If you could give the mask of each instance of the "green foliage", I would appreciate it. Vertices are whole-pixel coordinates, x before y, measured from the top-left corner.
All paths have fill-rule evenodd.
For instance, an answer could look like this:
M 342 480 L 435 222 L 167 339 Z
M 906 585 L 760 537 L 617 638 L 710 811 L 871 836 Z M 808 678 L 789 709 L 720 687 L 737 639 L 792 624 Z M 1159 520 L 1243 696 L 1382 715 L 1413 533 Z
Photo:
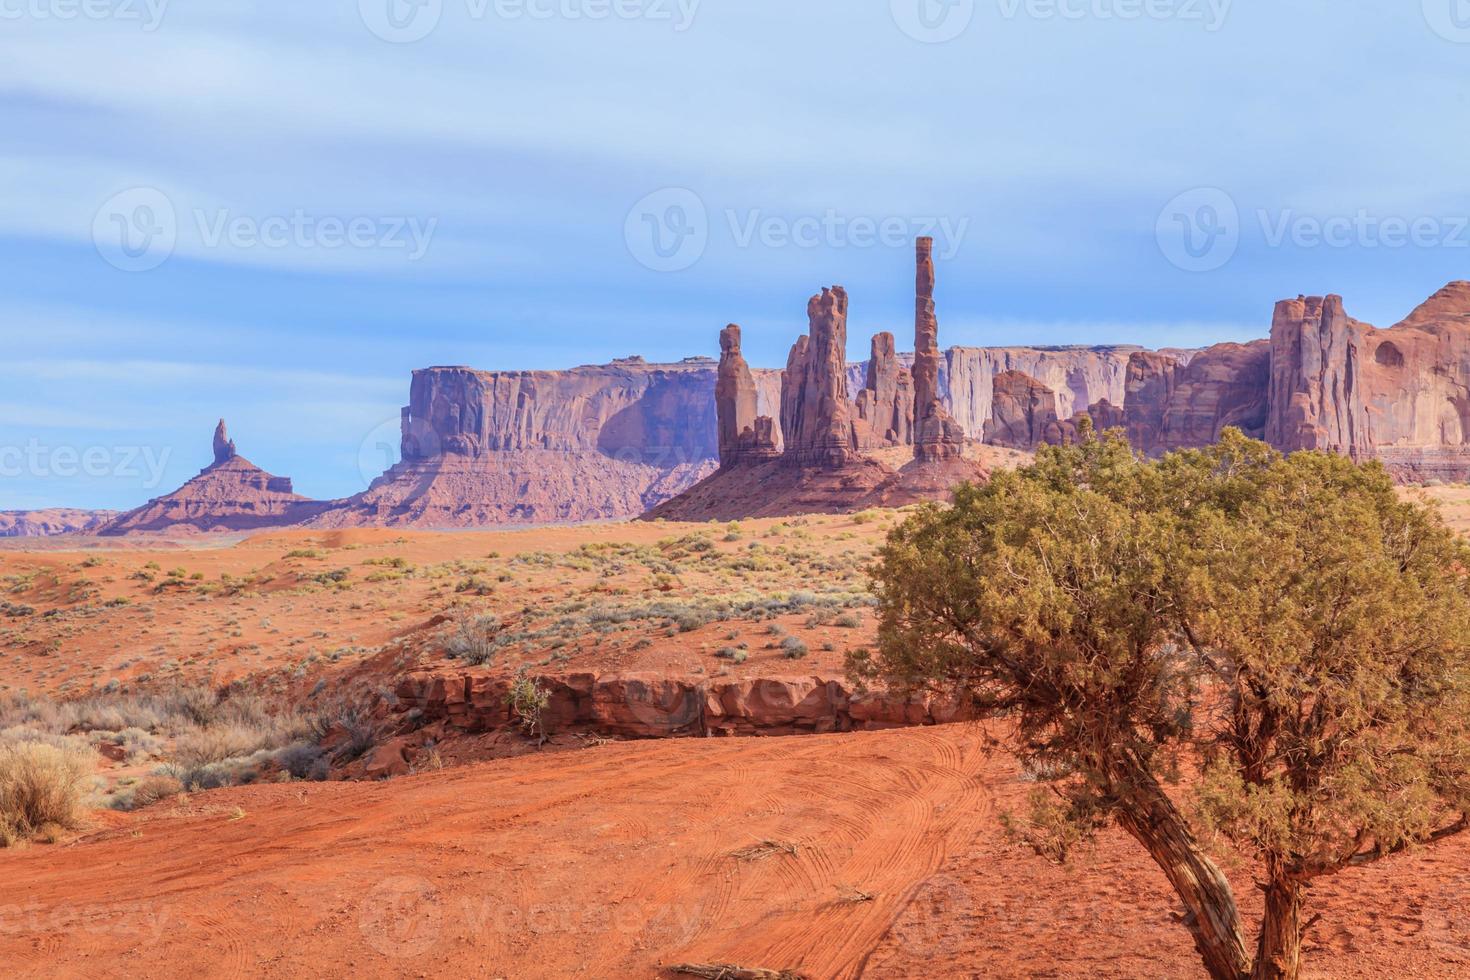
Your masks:
M 548 707 L 550 699 L 549 692 L 540 687 L 534 679 L 523 672 L 518 674 L 505 696 L 505 702 L 517 718 L 526 734 L 544 739 L 546 734 L 542 720 L 542 712 Z
M 1176 782 L 1191 819 L 1177 815 L 1187 839 L 1203 834 L 1252 854 L 1283 889 L 1463 827 L 1470 800 L 1470 552 L 1427 506 L 1401 500 L 1384 470 L 1320 452 L 1282 455 L 1229 429 L 1217 446 L 1141 462 L 1117 433 L 1064 448 L 1042 448 L 1034 466 L 997 474 L 988 485 L 960 487 L 951 508 L 923 507 L 891 533 L 873 573 L 880 601 L 879 653 L 848 659 L 856 680 L 956 692 L 1013 721 L 1017 757 L 1052 787 L 1030 824 L 1040 848 L 1061 857 L 1099 825 L 1098 814 L 1115 816 L 1164 863 L 1148 828 L 1130 825 L 1129 810 L 1164 783 Z

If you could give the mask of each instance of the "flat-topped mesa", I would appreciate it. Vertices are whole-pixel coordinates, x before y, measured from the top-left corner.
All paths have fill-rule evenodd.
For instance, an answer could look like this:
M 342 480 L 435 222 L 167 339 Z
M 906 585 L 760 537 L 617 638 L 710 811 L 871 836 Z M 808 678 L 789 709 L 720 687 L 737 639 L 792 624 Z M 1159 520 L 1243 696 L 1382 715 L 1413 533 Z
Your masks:
M 213 436 L 213 452 L 215 465 L 223 464 L 238 455 L 234 441 L 228 439 L 227 430 L 225 421 L 221 417 L 219 421 Z
M 793 466 L 838 469 L 858 457 L 852 421 L 853 411 L 847 388 L 845 351 L 847 327 L 848 297 L 843 287 L 834 286 L 811 298 L 808 306 L 809 332 L 793 345 L 782 380 L 781 423 L 784 440 L 783 463 Z
M 870 358 L 866 367 L 865 386 L 858 394 L 855 404 L 856 417 L 854 421 L 858 448 L 868 450 L 913 444 L 913 416 L 914 394 L 912 373 L 899 360 L 893 333 L 881 332 L 872 337 Z
M 932 238 L 922 237 L 916 240 L 915 358 L 912 372 L 914 392 L 914 434 L 915 460 L 926 462 L 960 458 L 963 452 L 964 432 L 944 408 L 940 397 L 939 380 L 941 354 L 938 344 L 938 325 L 934 299 L 935 273 Z
M 774 422 L 771 418 L 758 415 L 758 391 L 754 377 L 741 352 L 741 331 L 738 325 L 730 324 L 720 334 L 721 357 L 719 363 L 715 394 L 716 400 L 719 456 L 722 469 L 774 458 L 778 455 L 774 434 Z

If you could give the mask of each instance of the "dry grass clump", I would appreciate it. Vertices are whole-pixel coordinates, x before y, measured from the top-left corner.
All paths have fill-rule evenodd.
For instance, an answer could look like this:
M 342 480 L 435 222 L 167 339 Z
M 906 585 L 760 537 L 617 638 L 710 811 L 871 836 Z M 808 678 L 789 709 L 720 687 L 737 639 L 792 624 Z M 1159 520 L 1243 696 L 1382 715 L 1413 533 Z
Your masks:
M 0 740 L 0 845 L 9 846 L 42 836 L 57 828 L 70 828 L 78 825 L 83 796 L 90 779 L 97 756 L 85 745 L 70 742 Z

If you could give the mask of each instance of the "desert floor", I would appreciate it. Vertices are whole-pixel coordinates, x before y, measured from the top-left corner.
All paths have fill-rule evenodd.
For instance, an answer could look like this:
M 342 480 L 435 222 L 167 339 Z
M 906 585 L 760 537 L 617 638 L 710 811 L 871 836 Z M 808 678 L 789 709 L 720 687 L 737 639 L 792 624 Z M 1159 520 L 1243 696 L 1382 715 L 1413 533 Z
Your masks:
M 453 971 L 491 977 L 659 977 L 674 962 L 727 962 L 825 977 L 1194 977 L 1201 971 L 1163 879 L 1131 840 L 1112 830 L 1068 867 L 1057 867 L 1005 840 L 998 814 L 1021 807 L 1029 788 L 984 726 L 972 725 L 784 738 L 607 742 L 463 765 L 382 782 L 282 782 L 186 794 L 131 813 L 97 810 L 81 832 L 0 855 L 0 962 L 12 976 L 430 976 Z M 338 675 L 404 669 L 442 658 L 431 640 L 445 612 L 492 612 L 524 636 L 494 669 L 649 670 L 680 676 L 840 676 L 844 653 L 873 642 L 864 571 L 897 513 L 691 526 L 627 524 L 485 533 L 295 532 L 175 542 L 72 542 L 0 549 L 0 691 L 66 696 L 149 682 L 246 680 L 298 700 Z M 1310 893 L 1309 977 L 1450 977 L 1470 976 L 1470 841 L 1456 841 L 1321 882 Z M 851 598 L 842 615 L 676 625 L 680 610 L 717 595 L 783 595 L 798 589 Z M 1470 490 L 1433 488 L 1452 522 L 1470 531 Z M 1247 867 L 1229 868 L 1248 913 L 1259 907 Z M 626 612 L 617 629 L 588 629 L 588 608 Z M 809 653 L 793 661 L 777 640 L 797 636 Z M 748 660 L 716 656 L 744 643 Z M 413 664 L 382 653 L 411 648 Z

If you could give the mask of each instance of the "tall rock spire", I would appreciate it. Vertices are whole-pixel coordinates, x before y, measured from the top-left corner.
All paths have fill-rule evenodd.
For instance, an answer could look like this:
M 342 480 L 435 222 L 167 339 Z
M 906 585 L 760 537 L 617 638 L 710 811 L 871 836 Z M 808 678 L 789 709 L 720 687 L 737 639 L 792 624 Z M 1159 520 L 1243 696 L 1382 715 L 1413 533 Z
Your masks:
M 221 464 L 235 457 L 237 453 L 234 441 L 228 439 L 225 421 L 221 418 L 214 433 L 213 442 L 214 461 L 216 465 Z
M 942 406 L 939 390 L 939 365 L 938 326 L 934 300 L 935 270 L 932 252 L 934 239 L 922 236 L 916 240 L 916 268 L 915 359 L 912 371 L 914 390 L 914 431 L 915 459 L 926 462 L 957 458 L 963 454 L 964 431 Z
M 853 412 L 847 391 L 846 350 L 848 298 L 844 289 L 836 285 L 811 298 L 808 308 L 809 334 L 798 339 L 792 349 L 782 381 L 782 425 L 784 440 L 784 460 L 793 465 L 838 468 L 857 456 L 852 418 Z
M 739 325 L 731 324 L 722 330 L 720 336 L 721 353 L 715 390 L 716 398 L 719 456 L 722 467 L 726 468 L 752 460 L 773 458 L 776 454 L 773 419 L 758 416 L 758 399 L 756 383 L 741 350 L 741 331 Z

